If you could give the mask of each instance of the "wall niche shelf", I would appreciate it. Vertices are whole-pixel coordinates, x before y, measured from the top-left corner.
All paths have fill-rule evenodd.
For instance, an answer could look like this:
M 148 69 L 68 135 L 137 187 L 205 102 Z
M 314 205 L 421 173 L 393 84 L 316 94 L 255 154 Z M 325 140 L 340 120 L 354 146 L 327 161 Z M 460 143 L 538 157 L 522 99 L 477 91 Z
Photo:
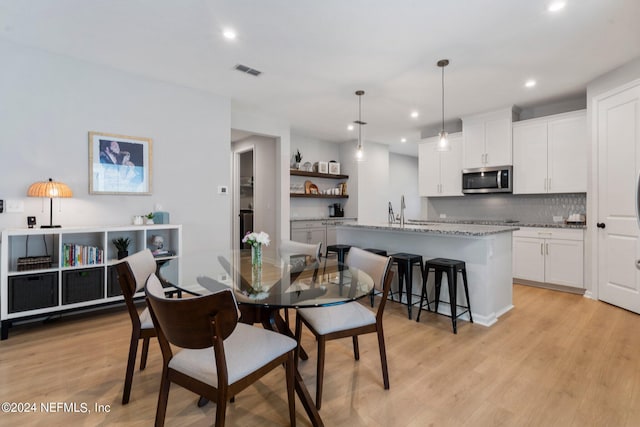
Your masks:
M 319 178 L 338 179 L 348 179 L 349 177 L 348 175 L 340 174 L 329 174 L 314 172 L 303 171 L 294 169 L 290 169 L 290 175 L 294 176 L 315 177 Z
M 293 198 L 312 198 L 333 199 L 341 199 L 339 198 L 345 199 L 349 197 L 348 195 L 336 195 L 314 194 L 310 194 L 294 193 L 290 193 L 290 197 Z

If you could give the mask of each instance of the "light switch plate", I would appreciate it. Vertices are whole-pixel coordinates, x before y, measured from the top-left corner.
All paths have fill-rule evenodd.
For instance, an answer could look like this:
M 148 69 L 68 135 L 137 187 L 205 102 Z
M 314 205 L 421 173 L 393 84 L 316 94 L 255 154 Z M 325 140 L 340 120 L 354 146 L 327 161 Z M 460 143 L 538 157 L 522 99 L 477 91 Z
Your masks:
M 17 199 L 7 199 L 5 202 L 5 211 L 8 213 L 19 213 L 24 212 L 24 201 Z

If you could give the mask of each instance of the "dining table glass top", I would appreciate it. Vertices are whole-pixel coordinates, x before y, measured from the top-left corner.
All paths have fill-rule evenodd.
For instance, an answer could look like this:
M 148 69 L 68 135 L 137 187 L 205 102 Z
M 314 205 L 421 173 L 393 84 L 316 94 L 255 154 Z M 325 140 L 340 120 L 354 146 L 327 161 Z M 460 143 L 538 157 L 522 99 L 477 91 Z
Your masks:
M 277 249 L 272 248 L 263 255 L 262 266 L 252 265 L 251 251 L 246 250 L 230 251 L 222 255 L 214 255 L 209 259 L 208 266 L 196 279 L 174 285 L 178 288 L 194 295 L 205 295 L 228 288 L 233 289 L 237 302 L 243 304 L 285 308 L 315 307 L 339 304 L 359 299 L 370 294 L 374 286 L 372 278 L 364 272 L 347 265 L 341 265 L 335 260 L 316 262 L 306 255 L 294 255 L 284 258 L 279 257 Z M 339 283 L 339 270 L 342 266 L 343 272 L 342 283 Z

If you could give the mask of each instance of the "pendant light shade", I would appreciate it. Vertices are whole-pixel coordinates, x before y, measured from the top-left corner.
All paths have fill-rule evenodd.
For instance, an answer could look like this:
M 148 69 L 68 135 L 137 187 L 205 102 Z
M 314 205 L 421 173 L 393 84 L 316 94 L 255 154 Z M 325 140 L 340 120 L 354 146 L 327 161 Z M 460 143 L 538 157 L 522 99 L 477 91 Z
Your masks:
M 362 121 L 362 107 L 361 102 L 362 96 L 366 93 L 362 90 L 359 90 L 354 93 L 358 96 L 358 120 L 353 122 L 358 125 L 358 136 L 355 155 L 357 161 L 364 161 L 364 154 L 363 141 L 364 137 L 363 132 L 363 127 L 367 123 Z
M 442 124 L 437 146 L 437 151 L 450 151 L 451 147 L 448 139 L 448 135 L 444 128 L 444 102 L 445 98 L 444 91 L 444 69 L 449 63 L 449 59 L 444 59 L 437 62 L 437 66 L 442 69 L 442 120 L 441 124 Z

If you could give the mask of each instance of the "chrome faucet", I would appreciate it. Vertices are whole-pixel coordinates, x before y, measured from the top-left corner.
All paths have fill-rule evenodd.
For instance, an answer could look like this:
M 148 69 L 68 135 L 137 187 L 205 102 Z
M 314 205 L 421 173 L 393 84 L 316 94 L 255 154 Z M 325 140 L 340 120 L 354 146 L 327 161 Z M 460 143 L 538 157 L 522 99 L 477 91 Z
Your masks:
M 400 210 L 400 226 L 404 228 L 405 222 L 404 212 L 406 208 L 405 199 L 404 195 L 402 195 L 400 205 L 401 203 Z

